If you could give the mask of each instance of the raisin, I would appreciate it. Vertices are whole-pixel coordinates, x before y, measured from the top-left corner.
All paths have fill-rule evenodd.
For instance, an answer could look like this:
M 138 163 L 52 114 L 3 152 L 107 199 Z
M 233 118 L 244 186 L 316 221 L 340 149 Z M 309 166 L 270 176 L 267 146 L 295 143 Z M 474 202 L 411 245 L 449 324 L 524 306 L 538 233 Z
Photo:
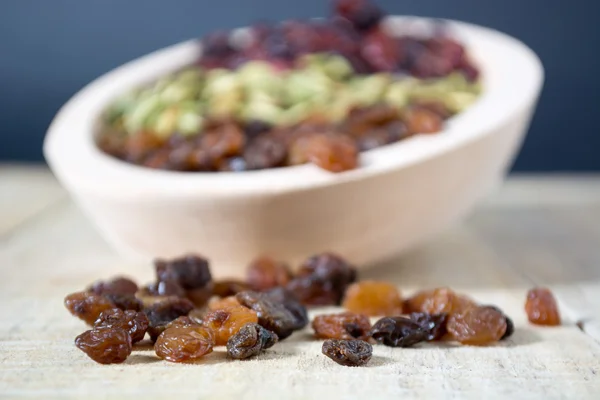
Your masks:
M 188 299 L 192 301 L 196 307 L 204 307 L 208 302 L 213 292 L 213 286 L 212 282 L 205 287 L 198 288 L 194 289 L 190 289 L 186 291 L 186 295 Z
M 302 137 L 292 143 L 289 156 L 289 163 L 293 165 L 302 164 L 310 162 L 322 168 L 331 172 L 341 172 L 354 169 L 358 166 L 358 149 L 354 141 L 347 136 L 339 133 L 321 134 L 319 133 Z
M 212 352 L 214 344 L 214 333 L 209 329 L 205 327 L 197 325 L 182 326 L 176 325 L 164 330 L 157 339 L 154 346 L 156 354 L 161 358 L 171 362 L 182 362 L 194 360 Z
M 506 318 L 503 313 L 489 307 L 471 307 L 462 313 L 449 315 L 447 325 L 447 329 L 453 339 L 463 344 L 474 345 L 486 345 L 500 340 L 506 332 L 507 326 Z
M 86 322 L 88 325 L 92 325 L 103 311 L 114 308 L 114 306 L 107 298 L 88 292 L 76 292 L 65 297 L 64 302 L 66 308 L 75 316 Z
M 158 282 L 171 281 L 177 282 L 186 290 L 204 287 L 211 282 L 212 278 L 210 273 L 208 261 L 200 256 L 192 255 L 188 255 L 183 257 L 170 260 L 156 260 L 155 265 L 156 273 Z
M 166 281 L 161 281 L 147 285 L 141 289 L 142 295 L 151 296 L 168 296 L 185 297 L 186 293 L 185 289 L 175 280 L 164 280 Z
M 201 325 L 197 320 L 197 319 L 190 316 L 194 310 L 187 316 L 181 316 L 170 322 L 165 326 L 165 330 L 173 327 L 180 327 L 197 326 Z
M 438 314 L 443 313 L 450 314 L 462 312 L 469 308 L 478 305 L 472 300 L 464 295 L 460 295 L 448 288 L 443 287 L 434 289 L 418 292 L 404 302 L 404 312 L 410 313 L 417 312 L 421 312 L 429 314 Z
M 131 310 L 124 311 L 118 308 L 103 311 L 93 325 L 95 329 L 104 328 L 119 328 L 127 331 L 131 337 L 132 343 L 137 343 L 143 339 L 148 328 L 149 324 L 148 318 L 144 313 Z
M 561 324 L 561 319 L 556 301 L 551 291 L 546 288 L 533 288 L 527 293 L 527 297 L 525 305 L 525 309 L 530 322 L 537 325 L 556 326 Z
M 149 306 L 143 312 L 148 316 L 149 324 L 148 332 L 153 342 L 163 332 L 167 324 L 177 318 L 188 314 L 195 306 L 187 299 L 175 297 L 168 297 Z
M 310 305 L 339 305 L 348 285 L 356 281 L 356 269 L 345 260 L 339 256 L 332 253 L 323 253 L 309 258 L 301 266 L 296 278 L 287 285 L 287 289 L 291 291 L 303 304 Z
M 251 120 L 246 123 L 244 127 L 244 133 L 249 139 L 253 139 L 266 132 L 272 129 L 271 125 L 263 121 L 259 120 Z
M 329 339 L 324 341 L 322 348 L 322 353 L 340 365 L 349 366 L 361 366 L 367 364 L 371 358 L 373 349 L 371 345 L 364 341 L 356 339 L 347 340 Z
M 407 129 L 403 122 L 399 121 L 395 121 L 383 127 L 373 128 L 356 138 L 357 145 L 361 151 L 365 151 L 380 147 L 400 140 L 408 136 Z
M 157 150 L 163 145 L 163 141 L 151 132 L 140 131 L 132 135 L 127 135 L 124 144 L 124 156 L 127 161 L 138 163 L 142 163 L 146 157 L 147 157 L 152 153 Z
M 415 106 L 409 108 L 405 113 L 403 119 L 410 134 L 426 134 L 439 132 L 442 129 L 443 121 L 442 117 L 428 108 Z
M 238 359 L 245 359 L 259 354 L 261 351 L 271 347 L 279 340 L 276 334 L 255 323 L 248 323 L 242 327 L 239 331 L 230 337 L 226 344 L 227 349 L 227 353 L 231 358 Z
M 247 282 L 254 290 L 263 291 L 279 286 L 284 286 L 291 280 L 292 276 L 291 272 L 287 264 L 277 261 L 269 257 L 263 256 L 252 261 L 248 267 L 247 272 Z
M 511 318 L 510 318 L 499 308 L 495 306 L 491 305 L 484 305 L 483 307 L 491 308 L 492 309 L 503 314 L 506 320 L 506 324 L 507 326 L 506 330 L 504 334 L 499 340 L 503 340 L 511 336 L 514 332 L 514 324 Z
M 214 298 L 209 301 L 208 305 L 208 309 L 212 311 L 227 308 L 233 306 L 239 306 L 241 305 L 237 299 L 234 294 L 234 296 L 230 296 L 223 298 Z
M 347 312 L 343 312 L 345 313 L 322 315 L 315 317 L 312 322 L 312 327 L 317 338 L 332 339 L 356 339 L 367 340 L 369 337 L 369 332 L 371 328 L 371 324 L 368 317 L 364 315 Z
M 239 305 L 241 306 L 230 307 L 209 312 L 203 317 L 203 325 L 212 330 L 215 334 L 215 343 L 217 346 L 226 345 L 229 338 L 238 332 L 240 328 L 249 323 L 258 323 L 258 318 L 256 312 L 246 307 Z
M 133 295 L 127 294 L 114 294 L 110 293 L 103 296 L 108 299 L 114 306 L 122 310 L 129 310 L 140 311 L 143 309 L 143 305 L 142 301 L 137 298 Z
M 443 313 L 439 314 L 412 313 L 408 316 L 411 320 L 417 323 L 429 333 L 426 340 L 430 341 L 437 340 L 441 340 L 446 333 L 447 332 L 446 328 L 447 320 L 448 315 Z
M 88 291 L 98 295 L 114 294 L 115 295 L 134 295 L 138 291 L 138 287 L 136 283 L 128 278 L 122 277 L 118 277 L 108 281 L 98 281 L 91 285 Z
M 237 293 L 250 289 L 249 285 L 244 282 L 235 280 L 223 280 L 214 282 L 212 294 L 219 297 L 226 298 L 224 297 L 235 296 Z
M 376 322 L 371 329 L 370 335 L 374 340 L 387 346 L 396 347 L 409 347 L 421 342 L 428 340 L 430 336 L 430 330 L 418 323 L 408 318 L 402 317 L 384 317 Z
M 252 291 L 239 292 L 236 296 L 237 300 L 244 306 L 256 311 L 258 318 L 258 323 L 265 328 L 276 333 L 280 340 L 282 340 L 290 336 L 294 330 L 300 329 L 296 316 L 281 303 L 275 301 L 266 294 Z
M 364 281 L 350 285 L 346 291 L 342 306 L 352 312 L 364 314 L 368 316 L 390 316 L 402 314 L 402 300 L 399 292 L 396 286 L 385 282 L 369 281 Z
M 125 361 L 132 351 L 132 341 L 128 332 L 123 329 L 115 327 L 108 327 L 104 328 L 96 328 L 87 331 L 76 337 L 75 341 L 75 345 L 93 360 L 99 363 L 104 364 L 121 363 Z
M 273 135 L 261 135 L 251 142 L 244 151 L 243 156 L 247 168 L 253 170 L 279 167 L 284 165 L 288 154 L 287 148 L 284 141 Z
M 220 165 L 228 158 L 233 156 L 237 156 L 241 154 L 245 144 L 245 137 L 241 129 L 235 123 L 227 122 L 212 129 L 208 128 L 203 134 L 198 136 L 200 148 L 207 156 L 212 170 L 219 169 Z
M 400 50 L 397 40 L 389 35 L 381 29 L 374 29 L 362 38 L 360 51 L 363 58 L 373 72 L 391 72 L 399 70 L 400 65 L 402 62 L 403 55 Z
M 374 4 L 367 0 L 337 0 L 335 3 L 335 10 L 337 14 L 351 22 L 354 27 L 359 30 L 368 30 L 379 24 L 383 16 L 383 12 Z
M 281 304 L 294 316 L 294 330 L 299 330 L 308 325 L 309 320 L 307 310 L 306 308 L 292 292 L 282 287 L 276 287 L 264 293 L 273 301 Z
M 351 111 L 342 126 L 343 131 L 355 137 L 361 137 L 368 134 L 374 130 L 375 128 L 384 127 L 394 122 L 399 122 L 400 117 L 396 108 L 383 104 L 378 104 L 373 106 L 356 108 Z

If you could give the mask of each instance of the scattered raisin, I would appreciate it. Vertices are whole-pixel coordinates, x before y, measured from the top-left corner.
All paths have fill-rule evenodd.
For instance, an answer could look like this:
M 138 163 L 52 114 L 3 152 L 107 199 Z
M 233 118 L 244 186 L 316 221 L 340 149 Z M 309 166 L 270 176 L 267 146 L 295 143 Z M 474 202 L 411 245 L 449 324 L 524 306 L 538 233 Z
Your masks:
M 421 312 L 429 314 L 438 314 L 443 313 L 450 314 L 462 312 L 469 308 L 478 305 L 472 300 L 464 295 L 460 295 L 448 288 L 442 287 L 434 289 L 422 291 L 415 294 L 404 302 L 404 312 L 410 313 L 415 312 Z
M 367 340 L 369 337 L 369 332 L 371 328 L 371 324 L 367 316 L 350 312 L 344 312 L 337 314 L 320 315 L 314 318 L 312 322 L 312 327 L 315 332 L 315 336 L 319 338 L 330 339 L 356 339 Z
M 141 341 L 144 337 L 149 325 L 148 317 L 144 313 L 131 310 L 124 311 L 118 308 L 107 310 L 102 312 L 94 324 L 94 329 L 107 328 L 119 328 L 127 331 L 131 338 L 132 344 Z
M 324 341 L 322 348 L 322 353 L 340 365 L 349 366 L 361 366 L 366 364 L 371 359 L 373 350 L 371 345 L 364 341 L 356 339 L 347 340 L 329 339 Z
M 244 306 L 245 306 L 257 312 L 259 324 L 265 328 L 276 333 L 280 340 L 282 340 L 290 336 L 294 330 L 300 329 L 298 322 L 297 317 L 281 303 L 275 301 L 265 293 L 250 291 L 241 292 L 236 295 L 237 300 Z
M 301 137 L 291 145 L 289 153 L 289 162 L 293 165 L 303 164 L 309 162 L 331 172 L 341 172 L 353 169 L 358 166 L 358 148 L 352 139 L 345 135 L 337 133 L 323 134 L 320 133 Z
M 561 319 L 556 301 L 551 291 L 546 288 L 533 288 L 527 294 L 527 299 L 525 305 L 525 309 L 530 322 L 537 325 L 556 326 L 561 324 Z
M 93 325 L 96 320 L 103 311 L 114 308 L 114 306 L 107 298 L 88 292 L 76 292 L 65 297 L 64 302 L 66 308 L 75 316 L 86 322 L 89 325 Z
M 159 281 L 155 283 L 149 284 L 143 288 L 142 287 L 142 291 L 145 295 L 154 296 L 170 296 L 185 297 L 186 293 L 185 289 L 175 280 L 166 280 L 162 281 Z
M 506 332 L 507 326 L 506 318 L 503 313 L 489 307 L 472 307 L 461 313 L 449 315 L 447 325 L 447 329 L 451 336 L 457 341 L 463 344 L 474 345 L 486 345 L 500 340 Z
M 130 279 L 125 277 L 117 277 L 108 281 L 98 281 L 91 285 L 88 291 L 98 295 L 114 294 L 117 295 L 135 295 L 138 289 L 138 287 L 136 283 Z
M 186 255 L 186 256 L 170 260 L 156 260 L 155 265 L 156 273 L 158 282 L 170 281 L 174 281 L 180 284 L 186 290 L 204 287 L 212 280 L 209 268 L 209 264 L 207 260 L 197 255 Z
M 115 327 L 106 327 L 102 328 L 96 328 L 87 331 L 76 337 L 75 341 L 75 345 L 93 360 L 99 363 L 104 364 L 121 363 L 125 361 L 132 351 L 132 341 L 128 332 L 123 329 Z
M 248 145 L 243 154 L 245 163 L 247 168 L 252 170 L 259 169 L 273 168 L 283 166 L 287 158 L 288 152 L 285 142 L 275 135 L 261 135 L 254 140 Z
M 503 314 L 506 320 L 506 324 L 507 326 L 506 330 L 504 334 L 499 340 L 503 340 L 513 335 L 514 331 L 514 324 L 511 318 L 510 318 L 499 308 L 495 306 L 491 305 L 480 306 L 482 307 L 487 307 L 492 309 Z
M 261 291 L 267 290 L 279 286 L 284 286 L 291 280 L 292 276 L 291 272 L 287 264 L 278 261 L 266 256 L 262 256 L 252 261 L 248 267 L 247 272 L 247 282 L 254 290 Z
M 378 104 L 373 106 L 356 108 L 350 111 L 347 119 L 343 124 L 343 130 L 352 136 L 359 137 L 368 134 L 376 128 L 387 126 L 393 122 L 399 121 L 400 117 L 397 109 L 391 106 L 383 104 Z
M 441 340 L 446 333 L 447 332 L 446 328 L 447 320 L 448 315 L 443 313 L 441 314 L 412 313 L 408 316 L 411 320 L 417 323 L 424 329 L 429 333 L 426 340 L 430 341 L 437 340 Z
M 214 298 L 209 301 L 208 305 L 208 309 L 212 311 L 226 308 L 234 306 L 239 306 L 241 305 L 237 299 L 234 294 L 234 296 L 230 296 L 223 298 Z
M 240 306 L 226 308 L 209 312 L 203 317 L 203 325 L 212 330 L 215 334 L 215 343 L 217 346 L 226 345 L 229 338 L 238 332 L 240 328 L 249 323 L 258 323 L 258 318 L 256 312 L 246 307 L 240 305 Z
M 226 297 L 233 296 L 238 293 L 250 289 L 249 285 L 244 282 L 235 280 L 223 280 L 214 282 L 212 293 L 215 297 L 216 296 L 224 298 Z
M 282 304 L 294 317 L 294 330 L 299 330 L 308 325 L 309 320 L 307 310 L 306 308 L 292 292 L 282 287 L 277 287 L 265 292 L 266 295 L 274 302 Z
M 128 310 L 141 311 L 143 308 L 143 302 L 137 298 L 133 295 L 129 294 L 121 294 L 110 293 L 102 295 L 106 298 L 118 308 L 122 310 Z
M 287 289 L 294 293 L 299 300 L 304 304 L 309 305 L 339 305 L 348 285 L 356 281 L 356 269 L 345 260 L 339 256 L 332 253 L 323 253 L 309 258 L 301 266 L 296 278 L 287 285 Z
M 396 347 L 409 347 L 421 342 L 428 340 L 430 336 L 430 330 L 418 323 L 408 318 L 402 317 L 384 317 L 376 322 L 371 329 L 370 335 L 374 340 L 387 346 Z
M 442 129 L 443 121 L 442 117 L 428 108 L 416 106 L 410 108 L 405 112 L 403 120 L 405 123 L 410 134 L 425 134 L 438 132 Z
M 402 300 L 399 291 L 396 286 L 385 282 L 371 281 L 363 281 L 352 284 L 346 291 L 342 306 L 352 312 L 364 314 L 368 316 L 392 316 L 402 314 Z
M 209 329 L 200 325 L 178 326 L 170 327 L 162 332 L 156 341 L 154 346 L 156 354 L 161 358 L 171 362 L 182 362 L 194 360 L 212 352 L 214 344 L 214 333 Z
M 187 299 L 175 297 L 168 297 L 153 304 L 145 309 L 144 312 L 147 315 L 149 322 L 148 332 L 153 342 L 164 330 L 168 323 L 181 316 L 187 315 L 195 306 Z
M 231 358 L 238 359 L 245 359 L 259 354 L 261 351 L 271 347 L 279 340 L 276 334 L 255 323 L 248 323 L 242 327 L 239 331 L 230 337 L 226 344 L 228 354 Z
M 196 307 L 204 307 L 208 302 L 213 292 L 213 286 L 211 282 L 205 287 L 203 287 L 194 289 L 190 289 L 186 291 L 186 295 L 189 300 L 193 302 Z

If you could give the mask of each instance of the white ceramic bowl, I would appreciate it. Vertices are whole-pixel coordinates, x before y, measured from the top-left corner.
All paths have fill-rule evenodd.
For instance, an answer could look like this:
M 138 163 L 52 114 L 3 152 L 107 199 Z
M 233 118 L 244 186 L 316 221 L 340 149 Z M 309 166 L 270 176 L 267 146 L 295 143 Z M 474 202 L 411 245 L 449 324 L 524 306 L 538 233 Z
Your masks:
M 196 251 L 210 258 L 215 276 L 240 275 L 249 260 L 262 252 L 296 263 L 315 253 L 328 250 L 338 252 L 362 267 L 388 258 L 427 238 L 464 214 L 502 180 L 519 148 L 532 116 L 543 81 L 543 69 L 536 55 L 521 42 L 496 31 L 450 20 L 451 29 L 466 45 L 483 72 L 484 92 L 480 100 L 465 112 L 451 119 L 442 134 L 418 136 L 361 154 L 361 168 L 341 174 L 331 174 L 311 165 L 240 173 L 184 173 L 160 171 L 134 166 L 111 158 L 98 150 L 93 139 L 98 128 L 100 113 L 115 96 L 132 87 L 148 82 L 190 63 L 199 55 L 199 47 L 191 41 L 161 50 L 122 66 L 93 82 L 78 93 L 62 108 L 49 128 L 44 145 L 45 156 L 54 173 L 109 242 L 124 253 L 145 259 L 174 256 Z M 387 22 L 392 30 L 398 31 L 409 22 L 417 26 L 427 20 L 410 17 L 392 17 Z

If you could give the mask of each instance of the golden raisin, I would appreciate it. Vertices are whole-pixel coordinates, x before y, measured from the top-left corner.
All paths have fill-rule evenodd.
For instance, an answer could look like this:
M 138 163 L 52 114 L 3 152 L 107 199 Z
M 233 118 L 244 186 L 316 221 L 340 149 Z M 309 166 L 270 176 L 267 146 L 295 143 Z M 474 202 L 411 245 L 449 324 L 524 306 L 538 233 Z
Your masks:
M 234 296 L 238 293 L 249 289 L 249 285 L 244 282 L 231 279 L 227 280 L 217 281 L 213 284 L 212 296 L 224 297 Z
M 419 312 L 430 314 L 439 314 L 444 313 L 449 315 L 462 312 L 471 307 L 476 306 L 475 302 L 466 296 L 457 294 L 452 290 L 446 287 L 436 288 L 436 289 L 421 291 L 409 298 L 404 303 L 404 312 L 408 313 Z
M 102 296 L 97 295 L 89 292 L 76 292 L 66 296 L 64 300 L 65 307 L 75 316 L 86 322 L 89 325 L 93 325 L 103 311 L 115 308 L 111 301 Z
M 364 314 L 370 316 L 392 316 L 402 314 L 402 300 L 399 292 L 396 286 L 385 282 L 371 281 L 363 281 L 350 285 L 346 291 L 342 306 L 352 312 Z
M 561 324 L 561 320 L 556 301 L 551 291 L 546 288 L 533 288 L 527 294 L 527 299 L 525 305 L 525 309 L 530 322 L 537 325 L 556 326 Z
M 369 336 L 369 332 L 371 328 L 371 324 L 369 319 L 366 315 L 349 312 L 345 312 L 337 314 L 320 315 L 314 318 L 312 324 L 313 329 L 317 338 L 330 339 L 356 339 L 367 340 Z
M 241 305 L 235 296 L 229 296 L 224 298 L 214 298 L 209 301 L 208 305 L 208 309 L 212 311 L 223 309 L 231 307 L 241 306 Z
M 161 358 L 173 362 L 182 362 L 194 360 L 212 352 L 214 344 L 214 333 L 208 328 L 198 325 L 191 325 L 189 326 L 174 326 L 167 329 L 159 335 L 154 347 L 156 354 Z
M 427 134 L 439 132 L 442 129 L 443 121 L 442 117 L 430 109 L 423 107 L 413 107 L 406 111 L 403 119 L 410 134 Z
M 475 345 L 486 345 L 500 340 L 506 332 L 507 326 L 506 318 L 503 313 L 489 307 L 472 307 L 463 312 L 450 315 L 447 324 L 447 330 L 454 339 L 462 344 Z
M 310 162 L 326 170 L 333 172 L 340 172 L 353 169 L 358 166 L 358 149 L 355 142 L 347 136 L 342 134 L 324 134 L 320 133 L 301 137 L 294 142 L 290 149 L 289 160 L 290 164 L 295 165 Z
M 287 264 L 275 260 L 270 257 L 265 256 L 261 256 L 250 263 L 247 270 L 247 282 L 254 290 L 263 291 L 279 286 L 285 286 L 291 280 L 292 276 L 291 272 Z
M 215 344 L 218 346 L 226 345 L 229 338 L 235 334 L 245 325 L 249 323 L 258 323 L 258 318 L 256 312 L 246 307 L 239 305 L 241 306 L 230 307 L 223 309 L 212 311 L 206 314 L 203 319 L 203 325 L 212 330 L 215 334 Z

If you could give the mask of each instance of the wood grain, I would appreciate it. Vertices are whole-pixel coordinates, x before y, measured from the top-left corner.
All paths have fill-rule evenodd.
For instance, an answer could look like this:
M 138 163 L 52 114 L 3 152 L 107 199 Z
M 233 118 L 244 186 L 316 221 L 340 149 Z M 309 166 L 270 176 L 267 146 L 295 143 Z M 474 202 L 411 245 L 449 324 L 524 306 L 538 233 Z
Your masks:
M 487 348 L 429 345 L 413 349 L 398 349 L 376 346 L 372 362 L 367 368 L 343 368 L 320 355 L 320 342 L 310 340 L 310 330 L 298 333 L 255 360 L 242 362 L 228 361 L 220 349 L 198 364 L 176 365 L 156 360 L 151 349 L 137 351 L 124 365 L 102 366 L 94 364 L 72 345 L 73 338 L 85 329 L 82 323 L 68 315 L 62 304 L 62 297 L 96 279 L 124 272 L 143 282 L 153 278 L 150 266 L 126 264 L 107 246 L 46 172 L 19 168 L 1 168 L 0 173 L 2 215 L 0 227 L 0 398 L 157 398 L 248 399 L 285 398 L 295 399 L 414 398 L 562 398 L 595 399 L 600 391 L 600 259 L 597 250 L 600 239 L 600 177 L 515 177 L 496 195 L 476 210 L 463 224 L 457 225 L 428 243 L 386 263 L 364 272 L 363 278 L 392 280 L 407 294 L 423 288 L 445 285 L 464 291 L 481 302 L 497 304 L 514 319 L 517 328 L 514 337 L 501 345 Z M 528 324 L 522 309 L 526 290 L 535 285 L 547 285 L 556 292 L 565 322 L 560 328 L 539 328 Z

